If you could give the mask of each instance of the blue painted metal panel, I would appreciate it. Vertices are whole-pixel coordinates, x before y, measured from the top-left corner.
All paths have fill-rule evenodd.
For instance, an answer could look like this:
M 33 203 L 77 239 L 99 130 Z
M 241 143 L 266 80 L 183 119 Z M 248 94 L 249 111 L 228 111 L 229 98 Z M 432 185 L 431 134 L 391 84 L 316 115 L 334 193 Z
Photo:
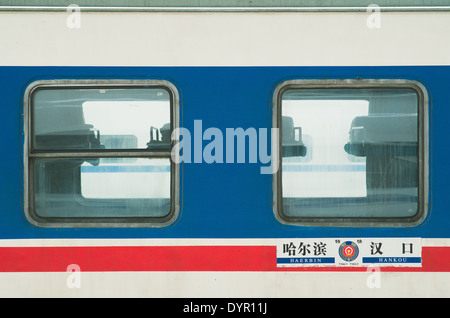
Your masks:
M 0 238 L 198 238 L 262 238 L 285 237 L 448 237 L 450 220 L 450 201 L 448 197 L 450 174 L 448 163 L 450 156 L 448 113 L 450 102 L 450 66 L 412 66 L 408 67 L 0 67 L 0 130 L 3 152 L 0 160 L 3 168 L 0 180 Z M 260 174 L 260 163 L 228 164 L 186 163 L 182 165 L 181 196 L 181 213 L 179 219 L 168 228 L 49 229 L 34 227 L 26 220 L 22 209 L 23 173 L 23 125 L 22 116 L 24 91 L 28 84 L 36 80 L 51 79 L 163 79 L 172 82 L 179 91 L 181 99 L 181 126 L 193 131 L 195 120 L 202 119 L 203 128 L 216 127 L 224 131 L 228 128 L 271 128 L 271 105 L 273 90 L 280 82 L 291 79 L 321 79 L 326 78 L 397 78 L 420 81 L 426 88 L 430 96 L 430 191 L 431 208 L 425 223 L 413 228 L 334 228 L 293 226 L 281 224 L 275 219 L 272 208 L 272 176 Z

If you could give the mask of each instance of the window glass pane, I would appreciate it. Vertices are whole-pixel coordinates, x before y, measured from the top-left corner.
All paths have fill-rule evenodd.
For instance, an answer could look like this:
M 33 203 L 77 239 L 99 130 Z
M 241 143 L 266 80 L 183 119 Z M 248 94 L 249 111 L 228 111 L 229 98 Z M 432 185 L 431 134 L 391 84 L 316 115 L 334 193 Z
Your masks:
M 294 89 L 286 91 L 282 97 L 282 144 L 283 148 L 282 173 L 283 213 L 288 217 L 406 217 L 416 215 L 418 206 L 418 95 L 413 89 L 353 88 L 355 89 Z M 294 153 L 285 150 L 290 147 L 304 150 Z
M 97 149 L 126 149 L 169 148 L 171 131 L 170 120 L 170 95 L 165 89 L 157 88 L 100 88 L 48 89 L 42 88 L 33 93 L 32 108 L 32 126 L 34 131 L 32 143 L 33 150 L 66 150 L 75 149 L 80 150 Z
M 84 159 L 80 158 L 48 159 L 41 158 L 34 160 L 34 178 L 35 208 L 36 214 L 42 217 L 88 218 L 93 217 L 162 217 L 168 215 L 170 211 L 170 191 L 171 187 L 170 168 L 170 159 L 131 158 L 133 162 L 103 162 L 103 159 Z

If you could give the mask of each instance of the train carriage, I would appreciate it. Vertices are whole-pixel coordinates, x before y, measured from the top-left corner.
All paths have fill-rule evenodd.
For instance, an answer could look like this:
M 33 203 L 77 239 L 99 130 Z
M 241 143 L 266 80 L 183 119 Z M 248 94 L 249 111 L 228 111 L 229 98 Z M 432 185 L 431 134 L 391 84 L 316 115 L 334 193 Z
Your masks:
M 343 297 L 450 297 L 449 189 L 447 108 L 450 101 L 450 7 L 446 1 L 435 1 L 431 7 L 423 1 L 380 1 L 377 5 L 364 1 L 279 1 L 276 6 L 269 1 L 170 1 L 161 3 L 157 1 L 80 1 L 76 5 L 60 1 L 41 1 L 31 6 L 19 1 L 0 1 L 0 62 L 1 130 L 4 149 L 1 161 L 4 167 L 0 184 L 0 296 L 7 297 Z

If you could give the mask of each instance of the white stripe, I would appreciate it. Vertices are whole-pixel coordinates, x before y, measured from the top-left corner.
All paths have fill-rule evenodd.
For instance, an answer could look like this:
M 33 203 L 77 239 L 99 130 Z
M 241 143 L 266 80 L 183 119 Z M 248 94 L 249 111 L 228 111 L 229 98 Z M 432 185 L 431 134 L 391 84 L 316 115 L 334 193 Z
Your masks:
M 2 46 L 0 53 L 0 65 L 33 66 L 367 66 L 394 65 L 450 65 L 450 33 L 445 31 L 450 29 L 450 12 L 423 12 L 417 13 L 395 12 L 381 12 L 380 28 L 369 29 L 367 21 L 371 14 L 365 12 L 287 13 L 158 13 L 103 13 L 81 12 L 80 28 L 69 29 L 66 22 L 71 13 L 61 12 L 0 12 L 0 42 Z
M 17 240 L 0 240 L 0 247 L 52 247 L 93 246 L 101 247 L 102 246 L 276 246 L 276 240 L 270 239 L 19 239 Z
M 97 246 L 95 247 L 110 246 L 276 246 L 281 241 L 292 240 L 292 238 L 280 239 L 276 238 L 260 239 L 218 239 L 201 238 L 197 239 L 6 239 L 0 240 L 0 247 L 82 247 Z M 450 247 L 450 238 L 422 238 L 422 247 Z
M 407 298 L 422 297 L 450 297 L 450 273 L 440 273 L 364 272 L 104 272 L 98 273 L 84 272 L 82 268 L 80 273 L 65 272 L 51 273 L 0 273 L 0 297 L 139 297 L 151 297 L 164 298 L 181 297 L 186 298 L 197 297 L 204 298 L 219 297 L 223 298 L 290 297 L 343 297 L 403 297 Z M 79 289 L 69 284 L 75 279 L 79 279 Z M 268 313 L 273 313 L 274 308 L 269 308 Z M 194 300 L 195 305 L 201 303 Z M 379 281 L 379 286 L 373 283 Z

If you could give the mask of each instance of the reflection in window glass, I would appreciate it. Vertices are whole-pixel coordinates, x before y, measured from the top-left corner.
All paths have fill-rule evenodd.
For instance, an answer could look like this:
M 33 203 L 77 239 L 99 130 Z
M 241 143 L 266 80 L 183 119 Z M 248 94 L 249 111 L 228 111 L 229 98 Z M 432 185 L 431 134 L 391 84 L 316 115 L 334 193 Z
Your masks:
M 144 81 L 141 85 L 133 84 L 121 86 L 67 85 L 57 86 L 49 85 L 35 88 L 31 93 L 29 111 L 30 112 L 29 179 L 31 216 L 41 224 L 87 224 L 91 223 L 114 224 L 138 224 L 139 222 L 164 224 L 170 220 L 174 210 L 174 181 L 170 155 L 173 107 L 173 98 L 169 89 Z
M 33 96 L 33 123 L 34 131 L 33 148 L 39 150 L 72 149 L 144 149 L 157 146 L 167 148 L 170 144 L 170 95 L 165 89 L 150 88 L 134 89 L 95 89 L 40 89 Z M 133 137 L 137 144 L 132 141 Z
M 170 116 L 170 106 L 168 98 L 166 101 L 138 101 L 134 102 L 114 101 L 103 101 L 87 102 L 83 103 L 83 112 L 86 123 L 92 123 L 96 130 L 101 132 L 100 139 L 100 143 L 104 145 L 106 149 L 119 149 L 146 148 L 152 137 L 155 141 L 158 134 L 160 140 L 163 135 L 159 136 L 161 128 L 169 122 Z M 170 126 L 167 126 L 167 132 L 170 133 Z M 123 142 L 119 143 L 121 138 Z M 115 136 L 114 140 L 111 136 Z M 130 140 L 134 137 L 134 140 Z
M 307 150 L 311 155 L 312 159 L 306 163 L 289 161 L 292 157 L 283 157 L 283 171 L 290 172 L 283 175 L 283 194 L 288 197 L 361 197 L 366 195 L 365 158 L 360 162 L 351 161 L 350 156 L 342 147 L 348 140 L 348 130 L 353 119 L 357 116 L 368 116 L 368 102 L 364 100 L 340 100 L 336 101 L 324 100 L 320 101 L 314 100 L 283 101 L 283 116 L 291 117 L 296 126 L 302 127 L 302 131 L 312 136 L 313 140 Z M 296 182 L 301 178 L 302 182 Z M 336 112 L 337 107 L 340 111 Z
M 135 158 L 135 165 L 124 164 L 92 165 L 93 159 L 73 158 L 65 158 L 63 159 L 37 159 L 34 164 L 35 178 L 35 202 L 36 214 L 41 217 L 69 217 L 73 218 L 112 217 L 164 217 L 170 212 L 170 164 L 169 159 L 149 159 Z
M 131 162 L 125 162 L 105 164 L 101 163 L 95 167 L 87 162 L 83 163 L 81 167 L 81 195 L 85 198 L 123 198 L 127 199 L 140 198 L 170 198 L 170 163 L 169 159 L 154 159 L 150 160 L 146 158 L 126 158 L 134 160 Z
M 293 140 L 302 145 L 302 135 L 307 135 L 311 140 L 303 155 L 288 154 L 283 148 L 282 176 L 283 213 L 288 217 L 405 217 L 414 216 L 418 210 L 418 95 L 413 89 L 384 89 L 380 88 L 338 89 L 293 89 L 285 91 L 282 97 L 282 148 L 291 142 L 284 137 L 292 133 L 293 128 L 302 133 Z M 306 161 L 297 160 L 293 158 L 305 158 L 308 154 L 311 159 Z M 284 125 L 291 120 L 292 124 Z

